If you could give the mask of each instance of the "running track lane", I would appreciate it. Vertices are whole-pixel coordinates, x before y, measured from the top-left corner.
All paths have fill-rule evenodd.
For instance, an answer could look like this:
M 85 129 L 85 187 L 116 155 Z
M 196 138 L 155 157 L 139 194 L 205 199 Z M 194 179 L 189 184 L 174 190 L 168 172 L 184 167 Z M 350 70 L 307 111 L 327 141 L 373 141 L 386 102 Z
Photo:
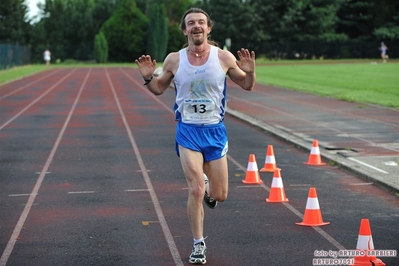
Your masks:
M 123 74 L 131 80 L 132 84 L 129 84 L 137 89 L 141 89 L 145 90 L 139 82 L 135 81 L 136 76 L 130 76 L 127 72 L 126 70 L 121 70 Z M 111 70 L 108 71 L 113 73 L 110 78 L 110 76 L 107 69 L 106 74 L 107 80 L 110 87 L 113 87 L 113 81 L 111 80 L 117 80 L 118 75 L 121 75 L 117 71 Z M 233 158 L 233 157 L 229 155 L 229 160 L 231 161 L 238 167 L 243 171 L 245 171 L 245 167 L 238 163 L 238 161 Z M 127 129 L 132 127 L 126 122 L 127 123 L 123 122 L 127 132 L 131 131 Z M 115 87 L 112 91 L 115 99 L 119 99 L 118 95 L 119 94 L 115 93 Z M 171 113 L 171 110 L 168 105 L 161 105 L 165 107 L 167 111 L 167 112 Z M 144 168 L 140 166 L 140 168 L 143 173 L 147 173 L 147 169 L 144 165 Z M 296 210 L 295 209 L 290 211 L 296 212 L 296 215 L 300 216 L 300 212 Z M 122 107 L 121 109 L 121 104 L 117 104 L 118 106 L 119 112 L 123 111 Z M 338 242 L 338 244 L 334 245 L 338 248 L 344 248 Z M 159 103 L 159 99 L 150 95 L 152 97 L 158 101 Z M 12 124 L 11 122 L 8 126 L 12 126 L 14 122 L 14 120 Z M 134 145 L 131 140 L 131 144 L 134 149 Z M 122 118 L 125 116 L 123 114 L 119 116 L 123 117 Z M 15 118 L 15 122 L 19 119 Z M 122 120 L 127 121 L 127 119 L 122 119 Z M 70 114 L 72 112 L 73 112 L 71 108 Z M 41 171 L 42 174 L 45 171 Z M 265 188 L 269 188 L 266 185 Z M 115 101 L 118 102 L 118 100 Z M 111 77 L 116 77 L 114 78 Z M 134 142 L 134 137 L 133 140 Z M 132 136 L 133 137 L 133 133 Z
M 7 244 L 0 261 L 1 265 L 5 265 L 12 251 L 17 239 L 34 203 L 49 167 L 52 162 L 57 150 L 76 108 L 83 90 L 90 75 L 91 70 L 89 70 L 80 88 L 75 100 L 59 134 L 48 158 L 30 195 L 27 203 Z M 156 212 L 170 249 L 175 265 L 182 265 L 180 257 L 161 209 L 146 169 L 141 157 L 128 123 L 121 107 L 120 102 L 108 72 L 105 68 L 105 74 L 113 95 L 121 117 L 127 132 L 130 141 L 134 151 L 137 156 L 140 166 L 141 171 L 144 177 L 154 205 Z M 28 104 L 10 119 L 1 125 L 0 131 L 20 116 L 37 103 L 72 74 L 72 71 L 59 80 L 53 85 L 33 101 Z M 3 96 L 2 99 L 20 91 L 20 88 L 19 90 L 11 92 Z M 28 87 L 29 83 L 24 88 Z M 49 73 L 45 76 L 48 77 Z M 42 77 L 37 80 L 43 79 Z

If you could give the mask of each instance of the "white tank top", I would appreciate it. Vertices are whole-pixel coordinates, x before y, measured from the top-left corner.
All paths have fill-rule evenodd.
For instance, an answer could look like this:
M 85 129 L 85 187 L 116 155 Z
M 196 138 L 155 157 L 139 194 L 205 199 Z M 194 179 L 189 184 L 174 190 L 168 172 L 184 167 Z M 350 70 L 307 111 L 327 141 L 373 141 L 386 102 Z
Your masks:
M 218 57 L 218 48 L 211 45 L 210 54 L 206 63 L 200 66 L 194 66 L 189 63 L 187 56 L 187 50 L 186 48 L 179 51 L 179 66 L 174 78 L 174 82 L 176 95 L 176 100 L 174 108 L 175 116 L 175 120 L 190 124 L 216 124 L 223 121 L 226 108 L 226 75 L 221 66 Z

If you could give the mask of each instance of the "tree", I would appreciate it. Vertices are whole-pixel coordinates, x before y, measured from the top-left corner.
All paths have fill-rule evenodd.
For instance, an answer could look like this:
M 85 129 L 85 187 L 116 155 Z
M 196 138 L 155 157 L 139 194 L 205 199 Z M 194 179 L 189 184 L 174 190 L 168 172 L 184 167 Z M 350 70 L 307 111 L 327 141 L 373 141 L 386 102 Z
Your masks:
M 187 10 L 189 8 L 194 5 L 194 1 L 192 0 L 163 0 L 164 4 L 166 8 L 166 15 L 168 19 L 171 24 L 180 24 L 180 20 L 183 15 Z
M 92 17 L 93 21 L 94 29 L 95 32 L 99 32 L 104 22 L 110 18 L 118 5 L 123 1 L 121 0 L 95 0 L 95 5 L 92 12 Z
M 258 13 L 262 19 L 262 31 L 268 34 L 270 41 L 277 42 L 312 41 L 318 40 L 321 41 L 330 41 L 346 39 L 346 35 L 336 33 L 336 28 L 338 20 L 337 13 L 344 0 L 325 1 L 323 0 L 270 0 L 265 3 L 261 0 L 250 0 L 250 3 Z
M 345 0 L 339 10 L 338 15 L 339 19 L 337 31 L 348 35 L 350 39 L 359 40 L 365 40 L 370 39 L 371 35 L 373 31 L 373 17 L 374 9 L 378 1 L 358 0 Z
M 34 24 L 31 36 L 32 40 L 32 47 L 36 61 L 40 59 L 37 55 L 47 48 L 51 49 L 52 54 L 55 58 L 63 60 L 67 59 L 84 60 L 88 60 L 93 59 L 93 44 L 95 36 L 100 30 L 102 25 L 111 15 L 116 8 L 117 4 L 122 0 L 46 0 L 39 7 L 41 10 L 41 20 Z
M 166 17 L 165 8 L 163 4 L 159 1 L 150 5 L 148 12 L 149 23 L 149 27 L 150 31 L 148 32 L 147 47 L 147 54 L 151 54 L 153 59 L 159 61 L 163 61 L 166 55 L 168 40 L 169 37 L 168 32 L 168 22 Z
M 296 35 L 296 40 L 317 41 L 328 42 L 346 40 L 348 39 L 347 35 L 345 34 L 336 33 L 336 29 L 339 19 L 337 15 L 339 9 L 342 4 L 345 0 L 323 1 L 325 0 L 311 0 L 308 5 L 303 11 L 303 19 L 301 26 L 300 33 Z
M 103 32 L 100 31 L 95 37 L 94 48 L 94 57 L 97 63 L 104 63 L 107 61 L 108 55 L 108 44 Z
M 94 0 L 87 0 L 83 1 L 79 0 L 68 0 L 64 8 L 65 21 L 63 30 L 64 34 L 64 44 L 68 58 L 72 58 L 78 60 L 87 60 L 93 58 L 93 41 L 96 33 L 93 21 L 93 12 L 95 5 Z
M 24 0 L 0 0 L 0 41 L 15 44 L 27 44 L 29 41 L 29 34 L 31 27 L 28 19 L 27 18 L 27 12 L 28 10 Z
M 168 29 L 169 39 L 167 47 L 167 53 L 174 52 L 175 52 L 183 48 L 183 47 L 187 42 L 186 38 L 179 27 L 180 26 L 176 23 L 170 23 Z
M 240 42 L 244 41 L 249 42 L 260 42 L 267 39 L 267 35 L 265 35 L 261 28 L 261 17 L 250 4 L 250 1 L 232 0 L 223 0 L 217 1 L 205 0 L 203 1 L 198 1 L 198 6 L 205 10 L 211 17 L 214 22 L 214 26 L 211 33 L 211 38 L 213 39 L 223 46 L 226 38 L 230 38 L 234 44 L 234 42 Z
M 375 11 L 376 12 L 374 21 L 374 25 L 373 36 L 379 40 L 399 40 L 399 2 L 394 0 L 384 0 L 383 2 L 376 6 Z
M 165 7 L 165 15 L 168 22 L 168 34 L 167 53 L 174 52 L 182 48 L 186 42 L 186 39 L 179 28 L 181 18 L 185 12 L 188 8 L 194 5 L 194 0 L 161 0 L 163 1 L 156 0 L 161 4 L 163 3 Z M 137 6 L 148 18 L 149 16 L 149 6 L 154 2 L 146 0 L 136 0 Z
M 109 48 L 109 58 L 112 60 L 122 62 L 132 62 L 141 55 L 145 53 L 147 36 L 148 20 L 140 10 L 138 9 L 134 0 L 123 0 L 112 15 L 103 25 L 102 30 L 107 40 Z

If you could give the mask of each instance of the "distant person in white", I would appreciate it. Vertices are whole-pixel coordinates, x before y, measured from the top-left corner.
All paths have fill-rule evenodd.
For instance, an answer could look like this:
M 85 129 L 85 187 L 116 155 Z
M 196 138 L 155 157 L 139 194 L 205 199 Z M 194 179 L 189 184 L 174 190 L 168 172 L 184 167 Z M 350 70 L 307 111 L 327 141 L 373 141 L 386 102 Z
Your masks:
M 43 54 L 44 60 L 45 61 L 47 66 L 51 65 L 50 64 L 51 56 L 51 52 L 47 49 L 46 49 Z

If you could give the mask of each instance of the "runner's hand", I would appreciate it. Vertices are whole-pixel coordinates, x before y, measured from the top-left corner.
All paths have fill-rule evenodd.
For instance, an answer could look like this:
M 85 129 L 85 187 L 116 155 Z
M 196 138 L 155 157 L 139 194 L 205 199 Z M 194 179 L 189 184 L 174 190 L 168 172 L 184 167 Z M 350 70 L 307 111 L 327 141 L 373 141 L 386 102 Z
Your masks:
M 150 78 L 153 74 L 156 68 L 156 60 L 151 60 L 151 56 L 147 55 L 143 55 L 136 59 L 135 61 L 139 68 L 139 70 L 141 74 L 144 78 Z
M 255 52 L 253 51 L 250 53 L 248 49 L 246 49 L 242 48 L 242 49 L 237 52 L 237 53 L 239 57 L 239 61 L 236 61 L 237 64 L 240 69 L 246 73 L 254 73 L 255 69 Z

